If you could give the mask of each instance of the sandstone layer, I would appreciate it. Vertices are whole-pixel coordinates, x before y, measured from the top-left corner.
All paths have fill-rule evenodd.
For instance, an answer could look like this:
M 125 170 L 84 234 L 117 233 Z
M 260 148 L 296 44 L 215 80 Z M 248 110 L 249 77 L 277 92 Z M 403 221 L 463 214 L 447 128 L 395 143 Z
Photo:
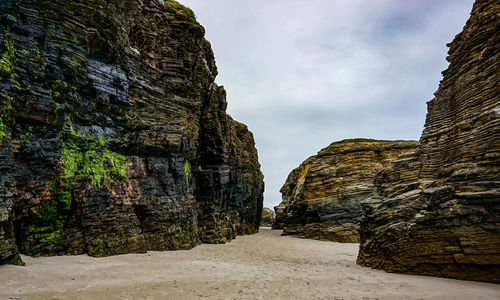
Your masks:
M 265 227 L 269 227 L 274 223 L 275 217 L 275 212 L 269 208 L 265 207 L 262 211 L 261 222 L 260 226 Z
M 282 230 L 285 235 L 297 235 L 308 238 L 329 240 L 341 242 L 359 242 L 358 228 L 362 213 L 360 201 L 374 195 L 375 191 L 373 180 L 377 172 L 388 166 L 391 160 L 395 159 L 401 154 L 414 151 L 419 142 L 413 141 L 382 141 L 366 139 L 351 139 L 333 143 L 305 161 L 297 168 L 291 172 L 281 190 L 283 201 L 279 206 L 275 207 L 276 213 L 276 219 L 273 228 Z
M 204 36 L 204 28 L 197 23 L 191 10 L 172 0 L 99 0 L 51 1 L 5 0 L 0 2 L 0 37 L 2 56 L 0 75 L 0 263 L 21 263 L 18 252 L 30 255 L 88 254 L 98 256 L 161 250 L 189 249 L 200 243 L 224 243 L 239 234 L 255 233 L 258 229 L 262 207 L 263 180 L 252 135 L 244 124 L 233 121 L 226 113 L 226 95 L 224 89 L 214 83 L 217 71 L 211 46 Z
M 477 0 L 474 5 L 470 17 L 462 31 L 450 44 L 448 60 L 450 64 L 433 99 L 428 102 L 428 113 L 418 149 L 412 154 L 402 156 L 377 175 L 375 182 L 379 194 L 362 202 L 363 216 L 360 229 L 361 241 L 358 264 L 393 272 L 430 275 L 480 281 L 500 282 L 500 75 L 500 4 L 493 0 Z

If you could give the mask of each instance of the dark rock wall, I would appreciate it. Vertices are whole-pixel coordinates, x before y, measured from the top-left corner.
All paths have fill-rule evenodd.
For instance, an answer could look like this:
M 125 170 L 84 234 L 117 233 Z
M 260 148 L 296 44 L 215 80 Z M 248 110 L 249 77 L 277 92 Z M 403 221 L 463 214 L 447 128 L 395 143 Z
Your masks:
M 376 180 L 378 195 L 362 203 L 364 217 L 361 223 L 361 242 L 358 264 L 394 272 L 440 276 L 462 279 L 500 282 L 500 88 L 500 17 L 500 3 L 492 0 L 477 0 L 474 5 L 470 18 L 462 31 L 450 45 L 448 60 L 450 64 L 433 99 L 428 102 L 428 111 L 424 130 L 420 140 L 421 144 L 415 153 L 401 157 L 388 168 L 379 173 Z
M 1 0 L 0 5 L 0 38 L 2 53 L 8 53 L 8 41 L 15 43 L 13 71 L 0 74 L 1 117 L 0 132 L 3 141 L 0 147 L 1 172 L 0 197 L 0 263 L 19 261 L 15 244 L 20 252 L 31 255 L 84 254 L 99 256 L 153 250 L 188 249 L 202 242 L 224 242 L 240 234 L 257 232 L 262 206 L 263 182 L 252 135 L 244 125 L 236 124 L 226 113 L 225 91 L 214 84 L 217 69 L 209 42 L 204 39 L 204 29 L 195 20 L 192 12 L 174 1 L 147 0 L 23 1 Z
M 15 188 L 16 184 L 15 179 L 13 175 L 14 163 L 11 146 L 5 143 L 0 146 L 0 264 L 10 263 L 15 264 L 21 264 L 21 260 L 17 248 L 14 235 L 13 218 L 14 203 L 16 192 Z
M 362 212 L 359 202 L 375 194 L 375 188 L 373 180 L 377 172 L 388 166 L 391 160 L 396 159 L 400 154 L 414 151 L 419 142 L 413 141 L 381 141 L 366 139 L 351 139 L 333 143 L 314 156 L 309 158 L 291 172 L 281 190 L 283 201 L 276 209 L 276 220 L 272 227 L 278 229 L 282 228 L 285 235 L 296 235 L 307 238 L 331 240 L 341 242 L 359 242 L 358 228 Z
M 260 166 L 257 161 L 257 152 L 254 147 L 254 138 L 245 125 L 231 119 L 225 112 L 227 104 L 225 90 L 213 84 L 210 90 L 207 104 L 203 108 L 201 122 L 202 126 L 199 162 L 200 168 L 194 173 L 198 183 L 196 197 L 200 203 L 199 218 L 201 233 L 201 240 L 206 243 L 222 243 L 233 238 L 238 234 L 249 234 L 257 232 L 260 222 L 260 213 L 262 209 L 264 184 Z

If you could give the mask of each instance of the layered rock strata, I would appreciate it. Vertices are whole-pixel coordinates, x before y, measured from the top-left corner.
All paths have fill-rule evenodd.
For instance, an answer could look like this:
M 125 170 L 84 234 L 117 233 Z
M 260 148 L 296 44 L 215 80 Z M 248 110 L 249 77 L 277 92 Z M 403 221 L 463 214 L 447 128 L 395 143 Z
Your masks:
M 20 263 L 18 252 L 33 255 L 88 254 L 98 256 L 153 250 L 188 249 L 202 242 L 223 243 L 239 235 L 258 231 L 262 206 L 263 180 L 252 135 L 244 124 L 233 121 L 226 113 L 225 89 L 214 84 L 217 69 L 209 42 L 204 39 L 204 29 L 195 21 L 193 12 L 174 1 L 146 0 L 106 1 L 102 0 L 50 1 L 6 0 L 0 2 L 0 37 L 2 56 L 0 75 L 0 263 Z
M 275 217 L 275 212 L 269 208 L 265 207 L 262 211 L 261 223 L 260 226 L 265 227 L 269 227 L 274 223 Z
M 360 230 L 361 240 L 358 264 L 393 272 L 439 276 L 461 279 L 500 282 L 500 72 L 500 4 L 493 0 L 477 0 L 474 5 L 470 17 L 462 31 L 450 44 L 448 60 L 450 64 L 433 99 L 428 102 L 428 113 L 418 149 L 412 154 L 402 156 L 377 175 L 375 182 L 378 194 L 362 203 L 363 213 Z
M 282 228 L 285 235 L 296 235 L 307 238 L 331 240 L 341 242 L 359 242 L 358 228 L 362 212 L 359 202 L 375 194 L 375 187 L 372 183 L 376 173 L 389 165 L 390 161 L 405 153 L 413 151 L 419 142 L 413 141 L 382 141 L 366 139 L 351 139 L 333 143 L 305 161 L 297 168 L 291 172 L 281 190 L 283 201 L 279 206 L 275 207 L 276 213 L 276 219 L 273 228 L 278 229 Z

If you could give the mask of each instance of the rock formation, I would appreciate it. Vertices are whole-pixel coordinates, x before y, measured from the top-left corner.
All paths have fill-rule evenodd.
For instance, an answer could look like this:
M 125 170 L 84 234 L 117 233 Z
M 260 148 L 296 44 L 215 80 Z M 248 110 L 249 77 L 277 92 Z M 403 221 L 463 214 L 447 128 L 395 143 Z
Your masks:
M 274 223 L 275 215 L 274 211 L 266 207 L 262 209 L 262 213 L 261 222 L 260 226 L 265 227 L 269 227 Z
M 389 165 L 390 161 L 395 159 L 401 154 L 413 151 L 419 142 L 413 141 L 381 141 L 366 139 L 351 139 L 333 143 L 305 161 L 297 168 L 291 172 L 281 190 L 283 201 L 279 206 L 275 207 L 276 213 L 276 220 L 272 227 L 278 229 L 283 228 L 283 235 L 297 235 L 308 238 L 329 240 L 341 242 L 359 242 L 358 228 L 361 215 L 360 201 L 365 199 L 375 194 L 373 180 L 376 173 Z
M 500 4 L 494 0 L 476 0 L 470 18 L 463 29 L 450 44 L 448 60 L 450 64 L 433 99 L 428 102 L 428 113 L 419 146 L 414 154 L 402 156 L 377 175 L 375 182 L 378 194 L 362 203 L 364 217 L 361 222 L 361 241 L 358 264 L 393 272 L 439 276 L 461 279 L 500 282 L 500 75 Z
M 73 0 L 36 1 L 22 0 L 2 0 L 0 4 L 1 45 L 0 80 L 0 263 L 21 263 L 18 252 L 33 255 L 87 254 L 97 256 L 153 250 L 188 249 L 200 243 L 224 243 L 239 234 L 255 233 L 258 229 L 262 207 L 263 180 L 252 135 L 245 125 L 232 120 L 226 112 L 225 90 L 213 83 L 218 71 L 209 42 L 204 39 L 204 28 L 197 23 L 191 10 L 172 0 Z

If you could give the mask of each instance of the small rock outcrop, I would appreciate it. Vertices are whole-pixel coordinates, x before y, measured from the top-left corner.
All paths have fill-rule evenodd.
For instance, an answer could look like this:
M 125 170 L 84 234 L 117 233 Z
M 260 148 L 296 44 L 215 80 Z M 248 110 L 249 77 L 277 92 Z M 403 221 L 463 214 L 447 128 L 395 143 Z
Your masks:
M 322 239 L 341 242 L 359 242 L 358 228 L 362 212 L 360 201 L 374 195 L 375 191 L 373 180 L 377 172 L 388 166 L 390 162 L 402 154 L 413 151 L 419 142 L 413 141 L 382 141 L 366 139 L 351 139 L 333 143 L 305 161 L 297 168 L 291 172 L 281 190 L 283 201 L 279 206 L 275 207 L 276 213 L 276 218 L 273 229 L 283 229 L 283 234 L 315 239 Z
M 204 37 L 204 28 L 197 23 L 191 10 L 172 0 L 119 0 L 51 1 L 5 0 L 0 2 L 0 169 L 0 263 L 21 263 L 19 252 L 30 255 L 88 254 L 98 256 L 161 250 L 189 249 L 201 243 L 224 243 L 237 235 L 257 232 L 260 224 L 264 185 L 252 134 L 245 125 L 231 119 L 226 113 L 226 92 L 214 83 L 217 71 L 211 45 Z
M 361 243 L 357 264 L 393 272 L 438 276 L 500 283 L 500 72 L 500 4 L 494 0 L 478 0 L 474 3 L 470 18 L 462 30 L 449 45 L 449 68 L 443 72 L 443 78 L 433 100 L 428 102 L 428 111 L 425 126 L 416 153 L 402 156 L 378 174 L 375 180 L 377 195 L 362 202 L 363 214 L 360 231 Z
M 262 211 L 261 223 L 260 226 L 263 227 L 272 227 L 270 226 L 274 223 L 275 217 L 275 215 L 274 211 L 269 208 L 265 207 Z

